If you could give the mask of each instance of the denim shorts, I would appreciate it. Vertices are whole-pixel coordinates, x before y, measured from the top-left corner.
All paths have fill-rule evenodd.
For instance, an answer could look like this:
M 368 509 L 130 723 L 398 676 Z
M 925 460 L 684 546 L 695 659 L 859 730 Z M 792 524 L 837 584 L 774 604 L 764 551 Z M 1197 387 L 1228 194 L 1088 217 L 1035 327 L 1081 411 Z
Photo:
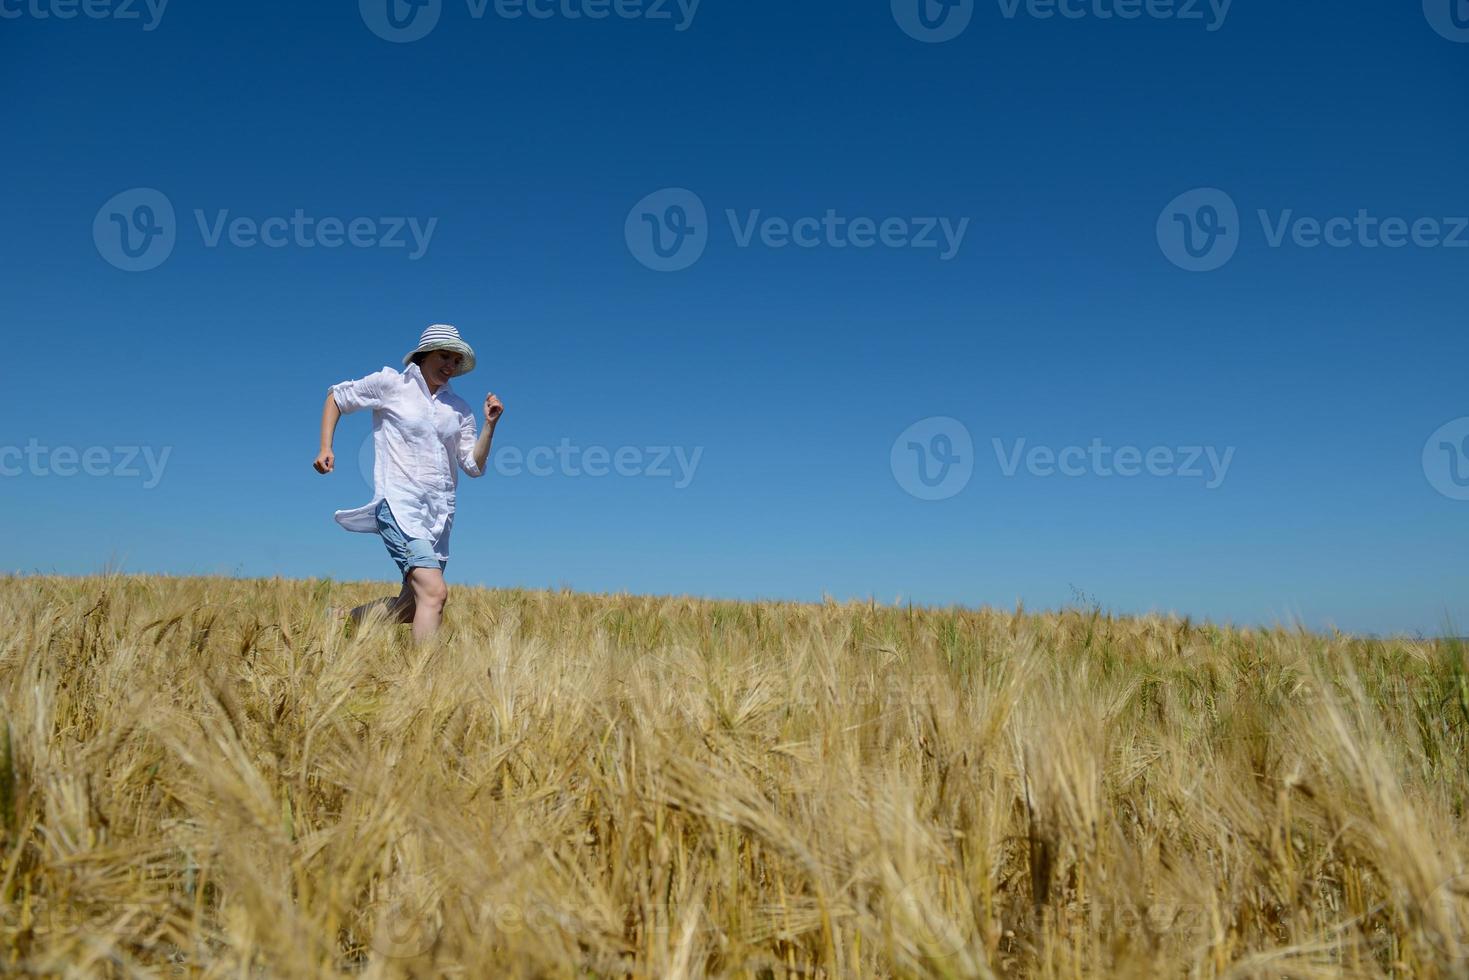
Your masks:
M 375 514 L 378 531 L 390 555 L 399 568 L 402 577 L 406 578 L 412 568 L 428 568 L 442 570 L 447 563 L 436 557 L 431 543 L 425 539 L 407 537 L 396 522 L 387 500 L 382 500 Z

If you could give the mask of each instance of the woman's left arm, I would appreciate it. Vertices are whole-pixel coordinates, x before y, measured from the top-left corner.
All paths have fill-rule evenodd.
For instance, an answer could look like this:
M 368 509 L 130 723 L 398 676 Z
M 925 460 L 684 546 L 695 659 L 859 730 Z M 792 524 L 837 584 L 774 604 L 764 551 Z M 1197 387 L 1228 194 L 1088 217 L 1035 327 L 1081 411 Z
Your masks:
M 504 404 L 492 393 L 486 396 L 485 405 L 485 424 L 478 437 L 473 450 L 473 457 L 480 474 L 484 473 L 490 451 L 495 429 L 504 410 Z

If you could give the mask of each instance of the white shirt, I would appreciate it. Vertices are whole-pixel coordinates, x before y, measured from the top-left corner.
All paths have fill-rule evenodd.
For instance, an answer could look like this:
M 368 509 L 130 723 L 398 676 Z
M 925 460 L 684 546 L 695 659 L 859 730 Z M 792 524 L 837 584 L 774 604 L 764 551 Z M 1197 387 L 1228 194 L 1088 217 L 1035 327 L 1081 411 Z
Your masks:
M 348 414 L 365 408 L 373 411 L 374 501 L 361 507 L 334 513 L 336 521 L 348 531 L 377 533 L 375 510 L 386 498 L 398 525 L 407 537 L 429 539 L 437 558 L 447 561 L 449 538 L 454 515 L 458 468 L 473 478 L 484 474 L 474 457 L 476 422 L 469 404 L 445 384 L 431 394 L 418 365 L 410 364 L 402 373 L 388 366 L 363 378 L 334 385 L 329 389 L 341 413 Z

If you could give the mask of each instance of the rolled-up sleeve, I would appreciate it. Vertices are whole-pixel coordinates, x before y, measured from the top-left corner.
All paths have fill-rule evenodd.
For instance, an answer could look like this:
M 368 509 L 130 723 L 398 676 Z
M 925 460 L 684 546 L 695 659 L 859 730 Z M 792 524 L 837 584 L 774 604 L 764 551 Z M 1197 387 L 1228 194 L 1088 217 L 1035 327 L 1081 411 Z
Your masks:
M 473 411 L 462 413 L 458 445 L 458 462 L 463 472 L 470 477 L 479 477 L 484 474 L 484 470 L 477 462 L 474 456 L 477 439 L 477 428 Z
M 392 369 L 385 369 L 359 379 L 342 382 L 331 386 L 329 390 L 335 401 L 339 410 L 345 415 L 364 409 L 377 409 L 383 405 L 383 391 L 386 374 Z

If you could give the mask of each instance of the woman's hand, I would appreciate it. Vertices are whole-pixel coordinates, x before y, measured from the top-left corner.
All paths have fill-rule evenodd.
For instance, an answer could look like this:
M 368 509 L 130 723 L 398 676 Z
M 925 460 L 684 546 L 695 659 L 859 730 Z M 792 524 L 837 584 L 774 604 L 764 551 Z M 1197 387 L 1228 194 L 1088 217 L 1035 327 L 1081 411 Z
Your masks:
M 473 451 L 473 458 L 476 466 L 473 475 L 483 475 L 487 462 L 496 426 L 504 411 L 504 405 L 492 392 L 485 397 L 484 410 L 486 423 L 479 433 Z M 466 465 L 466 472 L 471 472 Z
M 331 449 L 335 430 L 341 414 L 332 391 L 328 390 L 323 408 L 320 439 L 320 451 L 313 465 L 316 471 L 321 474 L 331 473 L 334 468 L 334 455 Z

